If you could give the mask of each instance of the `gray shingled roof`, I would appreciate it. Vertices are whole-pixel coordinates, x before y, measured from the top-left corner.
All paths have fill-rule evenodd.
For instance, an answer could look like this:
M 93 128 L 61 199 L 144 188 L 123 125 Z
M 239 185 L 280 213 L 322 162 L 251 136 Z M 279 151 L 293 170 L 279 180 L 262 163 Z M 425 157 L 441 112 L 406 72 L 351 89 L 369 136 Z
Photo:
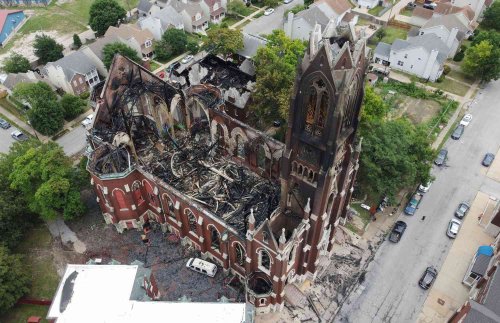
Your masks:
M 146 12 L 150 12 L 149 11 L 153 5 L 152 3 L 151 3 L 147 0 L 140 0 L 140 1 L 137 7 L 138 11 Z
M 444 26 L 449 30 L 454 29 L 452 28 L 457 28 L 459 31 L 464 32 L 468 31 L 468 26 L 464 25 L 462 21 L 455 15 L 453 14 L 449 14 L 451 15 L 446 15 L 438 17 L 434 17 L 430 19 L 424 24 L 422 28 L 429 28 L 431 27 L 443 25 Z
M 98 39 L 94 42 L 89 45 L 88 46 L 97 57 L 101 60 L 103 60 L 104 56 L 102 52 L 103 48 L 108 44 L 120 41 L 119 37 L 115 35 L 109 36 L 109 35 Z
M 6 77 L 3 83 L 3 85 L 7 88 L 11 90 L 13 90 L 16 85 L 20 83 L 35 83 L 40 80 L 35 76 L 38 75 L 31 72 L 30 74 L 26 73 L 9 73 Z M 29 76 L 31 75 L 32 77 Z
M 243 40 L 244 46 L 241 50 L 237 52 L 240 55 L 244 57 L 249 58 L 253 57 L 256 53 L 259 47 L 265 46 L 267 44 L 267 40 L 265 38 L 245 33 L 243 33 Z
M 390 57 L 391 47 L 391 45 L 383 42 L 379 42 L 374 52 L 377 56 L 378 55 L 386 57 Z
M 437 50 L 439 53 L 437 59 L 440 63 L 444 62 L 448 56 L 449 50 L 445 43 L 437 36 L 433 34 L 425 34 L 409 39 L 407 42 L 413 47 L 422 47 L 428 51 L 429 53 L 433 50 Z
M 84 75 L 92 70 L 96 68 L 92 61 L 85 55 L 81 51 L 76 51 L 62 58 L 55 62 L 46 63 L 48 65 L 59 66 L 62 68 L 66 78 L 69 82 L 76 73 Z
M 176 26 L 180 24 L 183 24 L 183 20 L 181 15 L 172 7 L 170 6 L 166 6 L 166 7 L 162 9 L 158 12 L 152 15 L 152 16 L 157 18 L 160 19 L 162 26 L 164 29 L 168 27 L 170 25 Z
M 496 315 L 492 310 L 483 305 L 478 303 L 472 300 L 470 302 L 471 308 L 464 319 L 463 323 L 496 323 L 500 322 L 500 316 Z
M 411 45 L 410 44 L 408 41 L 399 39 L 396 39 L 393 43 L 391 49 L 394 51 L 398 51 L 407 47 Z
M 482 276 L 484 276 L 487 270 L 491 257 L 483 254 L 479 254 L 476 258 L 476 259 L 472 268 L 471 271 Z
M 329 19 L 324 13 L 321 9 L 316 6 L 315 6 L 308 9 L 302 11 L 297 14 L 295 19 L 302 19 L 306 21 L 311 27 L 314 27 L 316 23 L 317 23 L 322 26 L 322 30 L 328 23 Z
M 490 277 L 491 280 L 488 291 L 485 298 L 484 303 L 485 306 L 490 309 L 496 314 L 500 316 L 500 269 L 497 269 L 491 278 Z

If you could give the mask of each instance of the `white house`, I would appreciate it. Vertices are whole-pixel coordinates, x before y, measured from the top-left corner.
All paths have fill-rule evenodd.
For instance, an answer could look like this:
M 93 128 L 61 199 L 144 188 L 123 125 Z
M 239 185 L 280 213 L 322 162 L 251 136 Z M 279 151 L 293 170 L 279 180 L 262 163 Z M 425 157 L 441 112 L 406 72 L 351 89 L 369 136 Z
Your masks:
M 184 27 L 186 31 L 191 33 L 196 32 L 204 32 L 208 28 L 209 16 L 205 13 L 205 9 L 206 5 L 203 1 L 199 0 L 190 1 L 186 0 L 174 0 L 176 1 L 171 1 L 170 5 L 183 17 L 183 21 Z
M 79 95 L 90 90 L 95 85 L 101 81 L 95 64 L 81 51 L 76 51 L 54 62 L 47 63 L 43 71 L 44 74 L 55 87 L 61 89 L 65 92 L 70 94 Z
M 357 2 L 358 6 L 360 6 L 369 9 L 376 7 L 379 3 L 379 0 L 358 0 Z
M 373 58 L 375 63 L 387 65 L 394 69 L 403 71 L 431 81 L 435 81 L 441 76 L 443 69 L 443 65 L 447 57 L 449 50 L 445 43 L 438 37 L 433 34 L 427 34 L 418 36 L 405 40 L 396 39 L 392 45 L 381 42 L 376 47 Z
M 451 0 L 450 3 L 454 6 L 458 7 L 462 7 L 469 6 L 474 12 L 474 20 L 477 20 L 482 14 L 488 3 L 492 3 L 488 1 L 486 4 L 486 0 Z
M 149 30 L 153 36 L 155 40 L 160 40 L 163 34 L 167 29 L 172 28 L 183 30 L 184 28 L 184 20 L 182 15 L 177 12 L 172 6 L 167 6 L 148 17 L 142 18 L 136 24 L 143 30 Z
M 110 26 L 106 32 L 104 36 L 107 37 L 117 36 L 124 40 L 127 45 L 132 48 L 138 53 L 140 57 L 151 57 L 153 54 L 153 36 L 151 32 L 147 29 L 143 30 L 139 29 L 134 25 L 122 24 L 118 27 Z

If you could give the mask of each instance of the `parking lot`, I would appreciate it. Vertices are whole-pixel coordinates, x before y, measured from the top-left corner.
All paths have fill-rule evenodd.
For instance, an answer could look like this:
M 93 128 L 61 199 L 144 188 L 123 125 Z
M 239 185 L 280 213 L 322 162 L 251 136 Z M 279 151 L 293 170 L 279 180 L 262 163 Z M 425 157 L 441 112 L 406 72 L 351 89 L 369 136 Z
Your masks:
M 0 153 L 6 153 L 8 152 L 11 145 L 15 140 L 11 137 L 11 132 L 14 131 L 14 127 L 12 127 L 8 129 L 4 129 L 0 128 Z

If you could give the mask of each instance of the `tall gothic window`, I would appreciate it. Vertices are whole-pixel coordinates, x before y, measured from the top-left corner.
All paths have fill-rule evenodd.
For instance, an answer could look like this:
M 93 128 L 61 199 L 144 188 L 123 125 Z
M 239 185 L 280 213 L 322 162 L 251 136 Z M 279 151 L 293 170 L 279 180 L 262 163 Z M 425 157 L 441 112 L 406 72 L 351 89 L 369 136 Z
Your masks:
M 323 80 L 320 79 L 314 82 L 313 82 L 306 96 L 306 110 L 305 131 L 311 135 L 316 136 L 322 136 L 323 132 L 326 122 L 329 100 L 327 89 L 325 84 Z
M 210 226 L 210 230 L 211 244 L 212 249 L 216 250 L 218 251 L 220 247 L 220 235 L 219 233 L 214 227 Z
M 188 220 L 189 226 L 189 230 L 192 232 L 196 234 L 196 229 L 197 221 L 193 213 L 189 210 L 186 211 L 186 212 Z
M 342 128 L 345 128 L 350 126 L 354 123 L 355 113 L 356 108 L 358 99 L 358 83 L 356 80 L 351 87 L 349 93 L 349 99 L 348 103 L 345 108 L 343 120 L 342 124 Z
M 235 246 L 235 259 L 237 264 L 241 266 L 244 266 L 245 258 L 246 258 L 244 249 L 243 248 L 239 243 L 236 243 Z

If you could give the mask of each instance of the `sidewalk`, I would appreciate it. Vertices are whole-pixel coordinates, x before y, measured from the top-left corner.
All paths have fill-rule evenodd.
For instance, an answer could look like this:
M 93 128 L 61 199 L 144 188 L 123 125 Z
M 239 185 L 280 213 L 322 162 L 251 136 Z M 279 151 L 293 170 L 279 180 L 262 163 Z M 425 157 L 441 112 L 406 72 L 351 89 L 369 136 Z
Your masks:
M 19 127 L 21 131 L 28 133 L 38 138 L 43 142 L 47 142 L 50 140 L 49 137 L 43 135 L 37 132 L 30 126 L 23 121 L 12 114 L 2 106 L 0 104 L 0 113 L 4 115 L 9 119 L 17 125 L 11 125 L 14 127 Z
M 485 233 L 483 229 L 478 223 L 478 217 L 484 210 L 489 203 L 490 196 L 482 192 L 478 192 L 469 212 L 467 216 L 462 221 L 462 225 L 458 235 L 453 243 L 434 284 L 427 297 L 417 322 L 421 323 L 440 322 L 444 322 L 469 298 L 469 289 L 461 283 L 475 254 L 479 246 L 488 245 L 494 241 L 494 238 Z

